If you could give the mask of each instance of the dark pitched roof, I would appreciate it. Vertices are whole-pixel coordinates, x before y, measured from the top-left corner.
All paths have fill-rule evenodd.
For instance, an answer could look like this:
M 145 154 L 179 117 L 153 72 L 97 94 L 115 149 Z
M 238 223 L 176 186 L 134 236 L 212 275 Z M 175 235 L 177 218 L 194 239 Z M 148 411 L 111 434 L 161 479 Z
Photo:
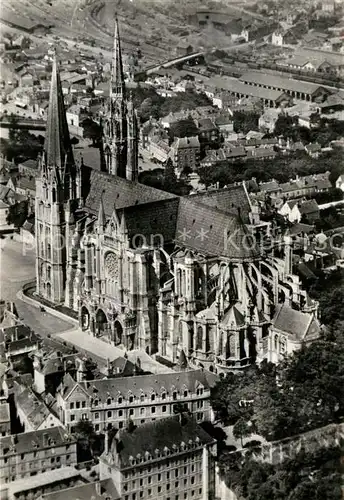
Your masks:
M 121 498 L 112 480 L 110 479 L 105 479 L 98 482 L 77 485 L 73 487 L 44 494 L 41 496 L 42 500 L 91 500 L 89 499 L 98 500 L 103 500 L 107 498 L 111 498 L 111 500 L 117 500 Z
M 302 312 L 293 309 L 286 304 L 278 305 L 273 321 L 273 327 L 283 332 L 290 333 L 297 340 L 303 340 L 307 337 L 314 336 L 316 337 L 320 332 L 320 327 L 319 323 L 312 314 Z
M 14 436 L 8 436 L 0 438 L 0 446 L 1 454 L 5 455 L 27 453 L 35 449 L 51 448 L 55 442 L 55 447 L 73 441 L 71 437 L 63 427 L 53 427 L 51 428 L 17 434 L 14 440 Z M 50 438 L 50 444 L 47 443 Z M 16 440 L 15 444 L 12 443 Z
M 99 209 L 101 197 L 103 196 L 103 202 L 106 217 L 110 217 L 114 209 L 114 205 L 119 209 L 156 201 L 175 198 L 175 195 L 163 191 L 155 188 L 138 183 L 131 182 L 125 179 L 102 172 L 84 167 L 84 183 L 88 189 L 85 205 L 87 210 L 97 215 Z
M 120 459 L 122 467 L 127 467 L 131 465 L 130 457 L 136 458 L 139 453 L 143 457 L 147 451 L 154 458 L 157 449 L 162 454 L 167 447 L 173 454 L 173 445 L 180 447 L 182 443 L 189 444 L 189 440 L 196 442 L 199 446 L 213 443 L 214 439 L 208 434 L 192 418 L 188 418 L 183 425 L 180 421 L 179 416 L 176 416 L 144 424 L 139 426 L 132 432 L 124 431 L 119 433 L 118 440 L 113 441 L 111 448 L 111 453 L 116 452 L 117 441 L 120 443 Z
M 310 200 L 306 201 L 299 206 L 299 210 L 301 214 L 308 214 L 320 211 L 318 205 L 316 201 L 312 199 L 313 200 Z
M 243 185 L 232 185 L 220 190 L 208 191 L 203 192 L 191 195 L 188 198 L 194 201 L 200 202 L 205 205 L 236 215 L 237 215 L 239 209 L 241 216 L 245 222 L 249 221 L 248 215 L 251 210 L 249 199 Z
M 102 379 L 79 383 L 78 386 L 82 387 L 84 391 L 94 397 L 95 393 L 94 388 L 98 398 L 106 398 L 108 393 L 114 397 L 119 393 L 125 398 L 130 394 L 139 399 L 142 393 L 149 395 L 152 393 L 161 394 L 163 389 L 168 394 L 172 394 L 173 390 L 182 392 L 186 386 L 186 390 L 194 392 L 197 386 L 201 385 L 205 388 L 211 389 L 205 372 L 200 370 L 190 370 L 192 371 L 173 372 L 164 374 L 144 375 L 111 379 Z M 67 396 L 77 383 L 69 375 L 64 377 L 64 386 L 68 385 L 68 391 L 64 392 L 64 396 Z
M 209 256 L 222 255 L 237 260 L 249 260 L 257 258 L 260 255 L 252 237 L 248 233 L 247 229 L 238 216 L 230 216 L 228 212 L 222 211 L 194 201 L 188 197 L 180 199 L 177 225 L 176 242 L 183 246 L 191 248 L 204 254 Z

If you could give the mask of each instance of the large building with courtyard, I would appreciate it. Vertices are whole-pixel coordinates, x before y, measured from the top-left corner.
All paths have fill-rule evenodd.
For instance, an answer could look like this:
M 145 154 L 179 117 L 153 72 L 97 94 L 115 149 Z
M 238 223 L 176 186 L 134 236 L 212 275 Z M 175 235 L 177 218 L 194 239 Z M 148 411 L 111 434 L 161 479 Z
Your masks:
M 279 324 L 278 335 L 273 333 L 272 325 L 280 304 L 284 303 L 292 322 L 300 314 L 307 314 L 310 320 L 317 315 L 317 304 L 310 300 L 293 271 L 293 248 L 289 239 L 279 238 L 279 252 L 271 250 L 261 247 L 255 237 L 255 228 L 260 225 L 259 216 L 253 208 L 244 184 L 182 197 L 138 183 L 138 118 L 125 85 L 118 27 L 115 37 L 110 93 L 103 110 L 102 126 L 101 169 L 97 170 L 75 157 L 70 141 L 57 60 L 53 67 L 46 135 L 44 151 L 39 160 L 40 174 L 37 178 L 35 216 L 37 294 L 54 304 L 63 305 L 78 313 L 80 326 L 86 335 L 98 336 L 125 350 L 140 349 L 149 354 L 157 353 L 176 364 L 183 350 L 191 367 L 203 367 L 218 373 L 242 368 L 258 360 L 277 358 L 299 344 L 292 333 Z M 310 338 L 305 334 L 302 343 L 312 341 L 317 335 L 313 328 Z

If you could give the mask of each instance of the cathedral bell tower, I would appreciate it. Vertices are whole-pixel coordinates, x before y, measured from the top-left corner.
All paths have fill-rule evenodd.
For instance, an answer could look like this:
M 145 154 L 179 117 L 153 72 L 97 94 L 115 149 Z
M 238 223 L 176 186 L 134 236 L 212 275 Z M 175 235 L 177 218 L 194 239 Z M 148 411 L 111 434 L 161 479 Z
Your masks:
M 53 62 L 46 134 L 43 152 L 39 159 L 40 174 L 36 181 L 35 218 L 36 252 L 36 290 L 39 295 L 57 304 L 63 303 L 65 290 L 67 258 L 70 233 L 75 224 L 74 213 L 81 198 L 81 170 L 75 164 L 68 128 L 60 79 L 56 57 Z
M 107 102 L 104 108 L 104 116 L 102 122 L 103 139 L 102 150 L 103 157 L 101 163 L 104 169 L 111 174 L 130 180 L 137 180 L 138 176 L 138 137 L 137 116 L 131 98 L 127 100 L 122 58 L 121 45 L 117 18 L 116 20 L 110 84 L 110 94 Z

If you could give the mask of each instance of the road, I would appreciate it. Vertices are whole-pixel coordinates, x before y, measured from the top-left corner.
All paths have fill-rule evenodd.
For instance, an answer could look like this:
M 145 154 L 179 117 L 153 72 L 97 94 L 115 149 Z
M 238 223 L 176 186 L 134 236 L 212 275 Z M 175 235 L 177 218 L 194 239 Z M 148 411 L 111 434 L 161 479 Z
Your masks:
M 43 313 L 38 309 L 17 298 L 17 293 L 21 290 L 24 284 L 31 281 L 35 278 L 35 251 L 33 247 L 18 240 L 11 240 L 10 235 L 5 238 L 0 240 L 0 298 L 9 301 L 15 301 L 17 308 L 19 317 L 38 334 L 43 337 L 68 330 L 73 329 L 73 324 L 55 317 L 47 313 Z

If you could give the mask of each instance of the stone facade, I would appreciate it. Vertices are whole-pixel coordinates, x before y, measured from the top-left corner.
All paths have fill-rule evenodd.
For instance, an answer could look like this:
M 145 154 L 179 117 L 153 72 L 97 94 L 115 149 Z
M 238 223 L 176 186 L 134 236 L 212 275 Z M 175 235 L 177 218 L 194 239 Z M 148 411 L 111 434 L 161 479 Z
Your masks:
M 118 156 L 131 149 L 121 127 L 114 127 L 112 106 L 122 106 L 125 92 L 118 32 L 116 32 L 111 89 L 107 112 L 103 150 L 107 148 L 109 134 L 106 130 L 121 130 L 115 135 L 116 153 L 107 163 L 107 173 L 86 168 L 83 164 L 74 162 L 66 122 L 61 88 L 56 65 L 54 66 L 44 155 L 41 159 L 41 174 L 37 181 L 36 211 L 37 265 L 37 292 L 52 302 L 64 305 L 78 312 L 81 328 L 88 334 L 104 337 L 108 341 L 127 350 L 140 349 L 150 354 L 157 353 L 176 363 L 184 350 L 191 367 L 204 367 L 217 373 L 244 367 L 267 356 L 264 347 L 277 306 L 282 302 L 302 310 L 307 297 L 292 269 L 292 247 L 280 238 L 277 243 L 271 235 L 265 234 L 271 244 L 268 250 L 262 249 L 247 228 L 252 206 L 244 186 L 193 196 L 179 197 L 138 183 L 128 171 L 126 158 Z M 273 253 L 276 244 L 283 255 L 277 259 Z M 131 171 L 137 171 L 137 156 L 133 155 L 133 166 Z M 309 307 L 316 315 L 316 303 Z

